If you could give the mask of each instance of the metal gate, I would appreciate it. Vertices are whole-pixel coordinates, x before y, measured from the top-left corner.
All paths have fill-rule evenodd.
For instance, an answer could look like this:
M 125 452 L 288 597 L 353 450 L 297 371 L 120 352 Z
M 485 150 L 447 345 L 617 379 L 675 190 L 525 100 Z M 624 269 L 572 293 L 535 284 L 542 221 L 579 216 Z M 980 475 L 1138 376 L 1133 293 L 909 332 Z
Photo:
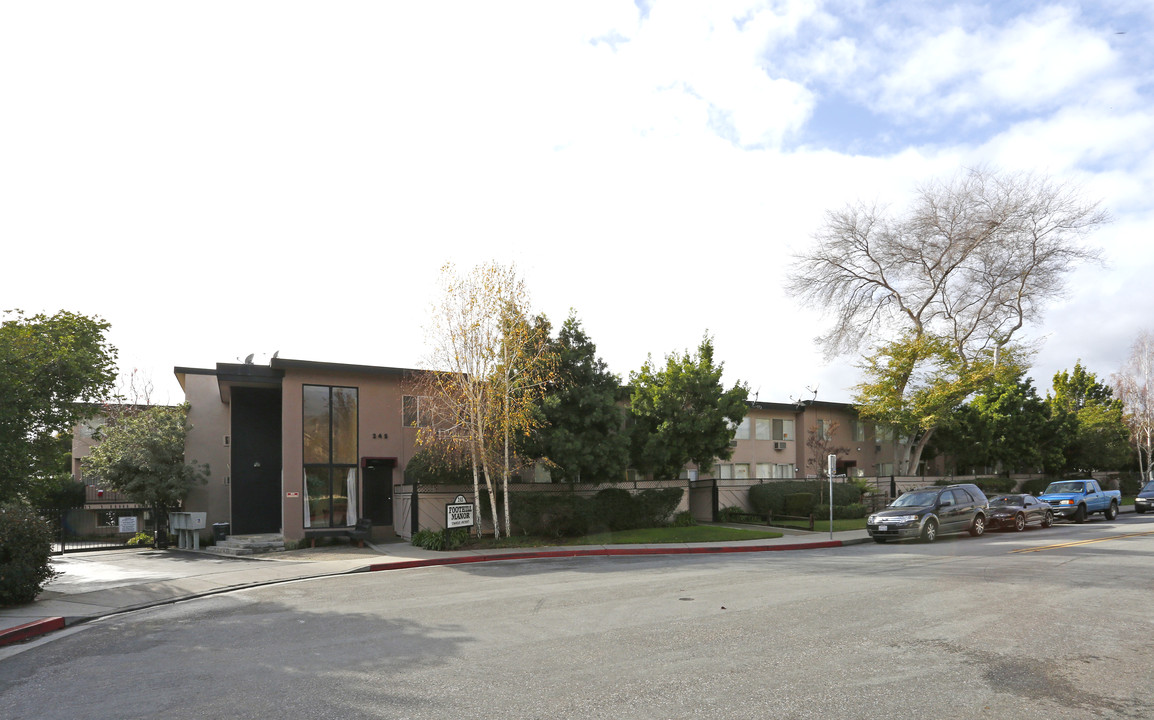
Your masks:
M 69 509 L 47 508 L 36 511 L 52 527 L 53 537 L 52 554 L 128 548 L 127 541 L 137 533 L 145 531 L 143 511 L 138 509 L 102 511 L 75 508 Z M 121 517 L 136 517 L 136 531 L 121 532 Z

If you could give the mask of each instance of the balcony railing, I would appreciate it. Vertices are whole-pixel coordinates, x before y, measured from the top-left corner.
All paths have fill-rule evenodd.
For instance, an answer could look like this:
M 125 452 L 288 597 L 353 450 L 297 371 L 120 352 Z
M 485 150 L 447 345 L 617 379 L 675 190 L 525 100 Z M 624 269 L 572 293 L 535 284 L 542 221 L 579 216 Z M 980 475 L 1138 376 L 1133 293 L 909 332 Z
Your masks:
M 133 502 L 123 494 L 119 492 L 100 488 L 94 485 L 85 485 L 85 506 L 123 506 L 138 507 L 137 503 Z

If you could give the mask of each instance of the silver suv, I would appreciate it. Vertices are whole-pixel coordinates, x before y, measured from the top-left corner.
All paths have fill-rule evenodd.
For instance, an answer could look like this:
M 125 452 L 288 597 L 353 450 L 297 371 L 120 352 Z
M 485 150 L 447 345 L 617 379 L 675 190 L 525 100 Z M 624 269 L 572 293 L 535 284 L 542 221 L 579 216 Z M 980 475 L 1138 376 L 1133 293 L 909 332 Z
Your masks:
M 955 484 L 955 485 L 927 487 L 904 493 L 884 509 L 869 516 L 867 520 L 867 531 L 876 542 L 883 543 L 891 539 L 919 538 L 926 542 L 932 542 L 941 534 L 968 532 L 973 536 L 980 536 L 985 532 L 988 508 L 988 501 L 981 489 L 972 484 Z

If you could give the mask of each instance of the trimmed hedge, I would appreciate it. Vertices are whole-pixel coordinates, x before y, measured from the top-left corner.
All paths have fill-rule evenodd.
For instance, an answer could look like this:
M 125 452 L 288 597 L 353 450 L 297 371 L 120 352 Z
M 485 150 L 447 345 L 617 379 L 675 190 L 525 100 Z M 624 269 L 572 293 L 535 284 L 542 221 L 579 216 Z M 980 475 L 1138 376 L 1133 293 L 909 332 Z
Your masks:
M 863 504 L 856 503 L 854 504 L 841 506 L 835 505 L 833 509 L 833 515 L 834 519 L 857 519 L 866 517 L 869 513 L 869 507 Z M 814 512 L 815 519 L 827 519 L 829 516 L 829 507 L 826 503 L 815 507 Z
M 1009 478 L 994 477 L 976 478 L 974 484 L 978 486 L 986 495 L 1012 493 L 1015 489 L 1017 485 L 1016 481 Z
M 605 488 L 590 498 L 567 492 L 518 493 L 511 504 L 511 519 L 515 527 L 524 534 L 545 537 L 574 537 L 596 532 L 663 526 L 668 523 L 671 515 L 681 501 L 684 492 L 682 488 L 647 489 L 635 494 L 619 488 Z
M 0 507 L 0 606 L 23 604 L 33 602 L 46 583 L 56 575 L 49 564 L 53 540 L 52 528 L 31 509 L 17 506 Z
M 820 500 L 828 501 L 829 484 L 827 480 L 810 480 L 806 481 L 790 481 L 766 483 L 751 486 L 749 490 L 750 503 L 757 515 L 771 512 L 777 515 L 807 515 L 814 511 L 815 504 Z M 847 506 L 860 503 L 861 491 L 855 484 L 835 481 L 833 485 L 833 505 L 838 506 Z M 787 500 L 787 496 L 808 494 L 810 498 L 810 506 L 802 512 L 791 512 Z

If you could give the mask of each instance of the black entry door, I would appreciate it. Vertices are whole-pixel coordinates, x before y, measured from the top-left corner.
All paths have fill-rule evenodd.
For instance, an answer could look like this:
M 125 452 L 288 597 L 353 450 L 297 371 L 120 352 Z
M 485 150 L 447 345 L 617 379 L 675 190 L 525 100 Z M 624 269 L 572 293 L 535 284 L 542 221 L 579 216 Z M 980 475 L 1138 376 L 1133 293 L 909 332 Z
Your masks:
M 231 534 L 277 533 L 281 531 L 281 389 L 245 388 L 233 387 L 231 393 L 232 457 L 231 472 Z
M 361 516 L 371 519 L 374 526 L 391 526 L 393 522 L 393 472 L 395 465 L 395 459 L 366 459 L 363 475 L 364 495 L 364 510 Z

